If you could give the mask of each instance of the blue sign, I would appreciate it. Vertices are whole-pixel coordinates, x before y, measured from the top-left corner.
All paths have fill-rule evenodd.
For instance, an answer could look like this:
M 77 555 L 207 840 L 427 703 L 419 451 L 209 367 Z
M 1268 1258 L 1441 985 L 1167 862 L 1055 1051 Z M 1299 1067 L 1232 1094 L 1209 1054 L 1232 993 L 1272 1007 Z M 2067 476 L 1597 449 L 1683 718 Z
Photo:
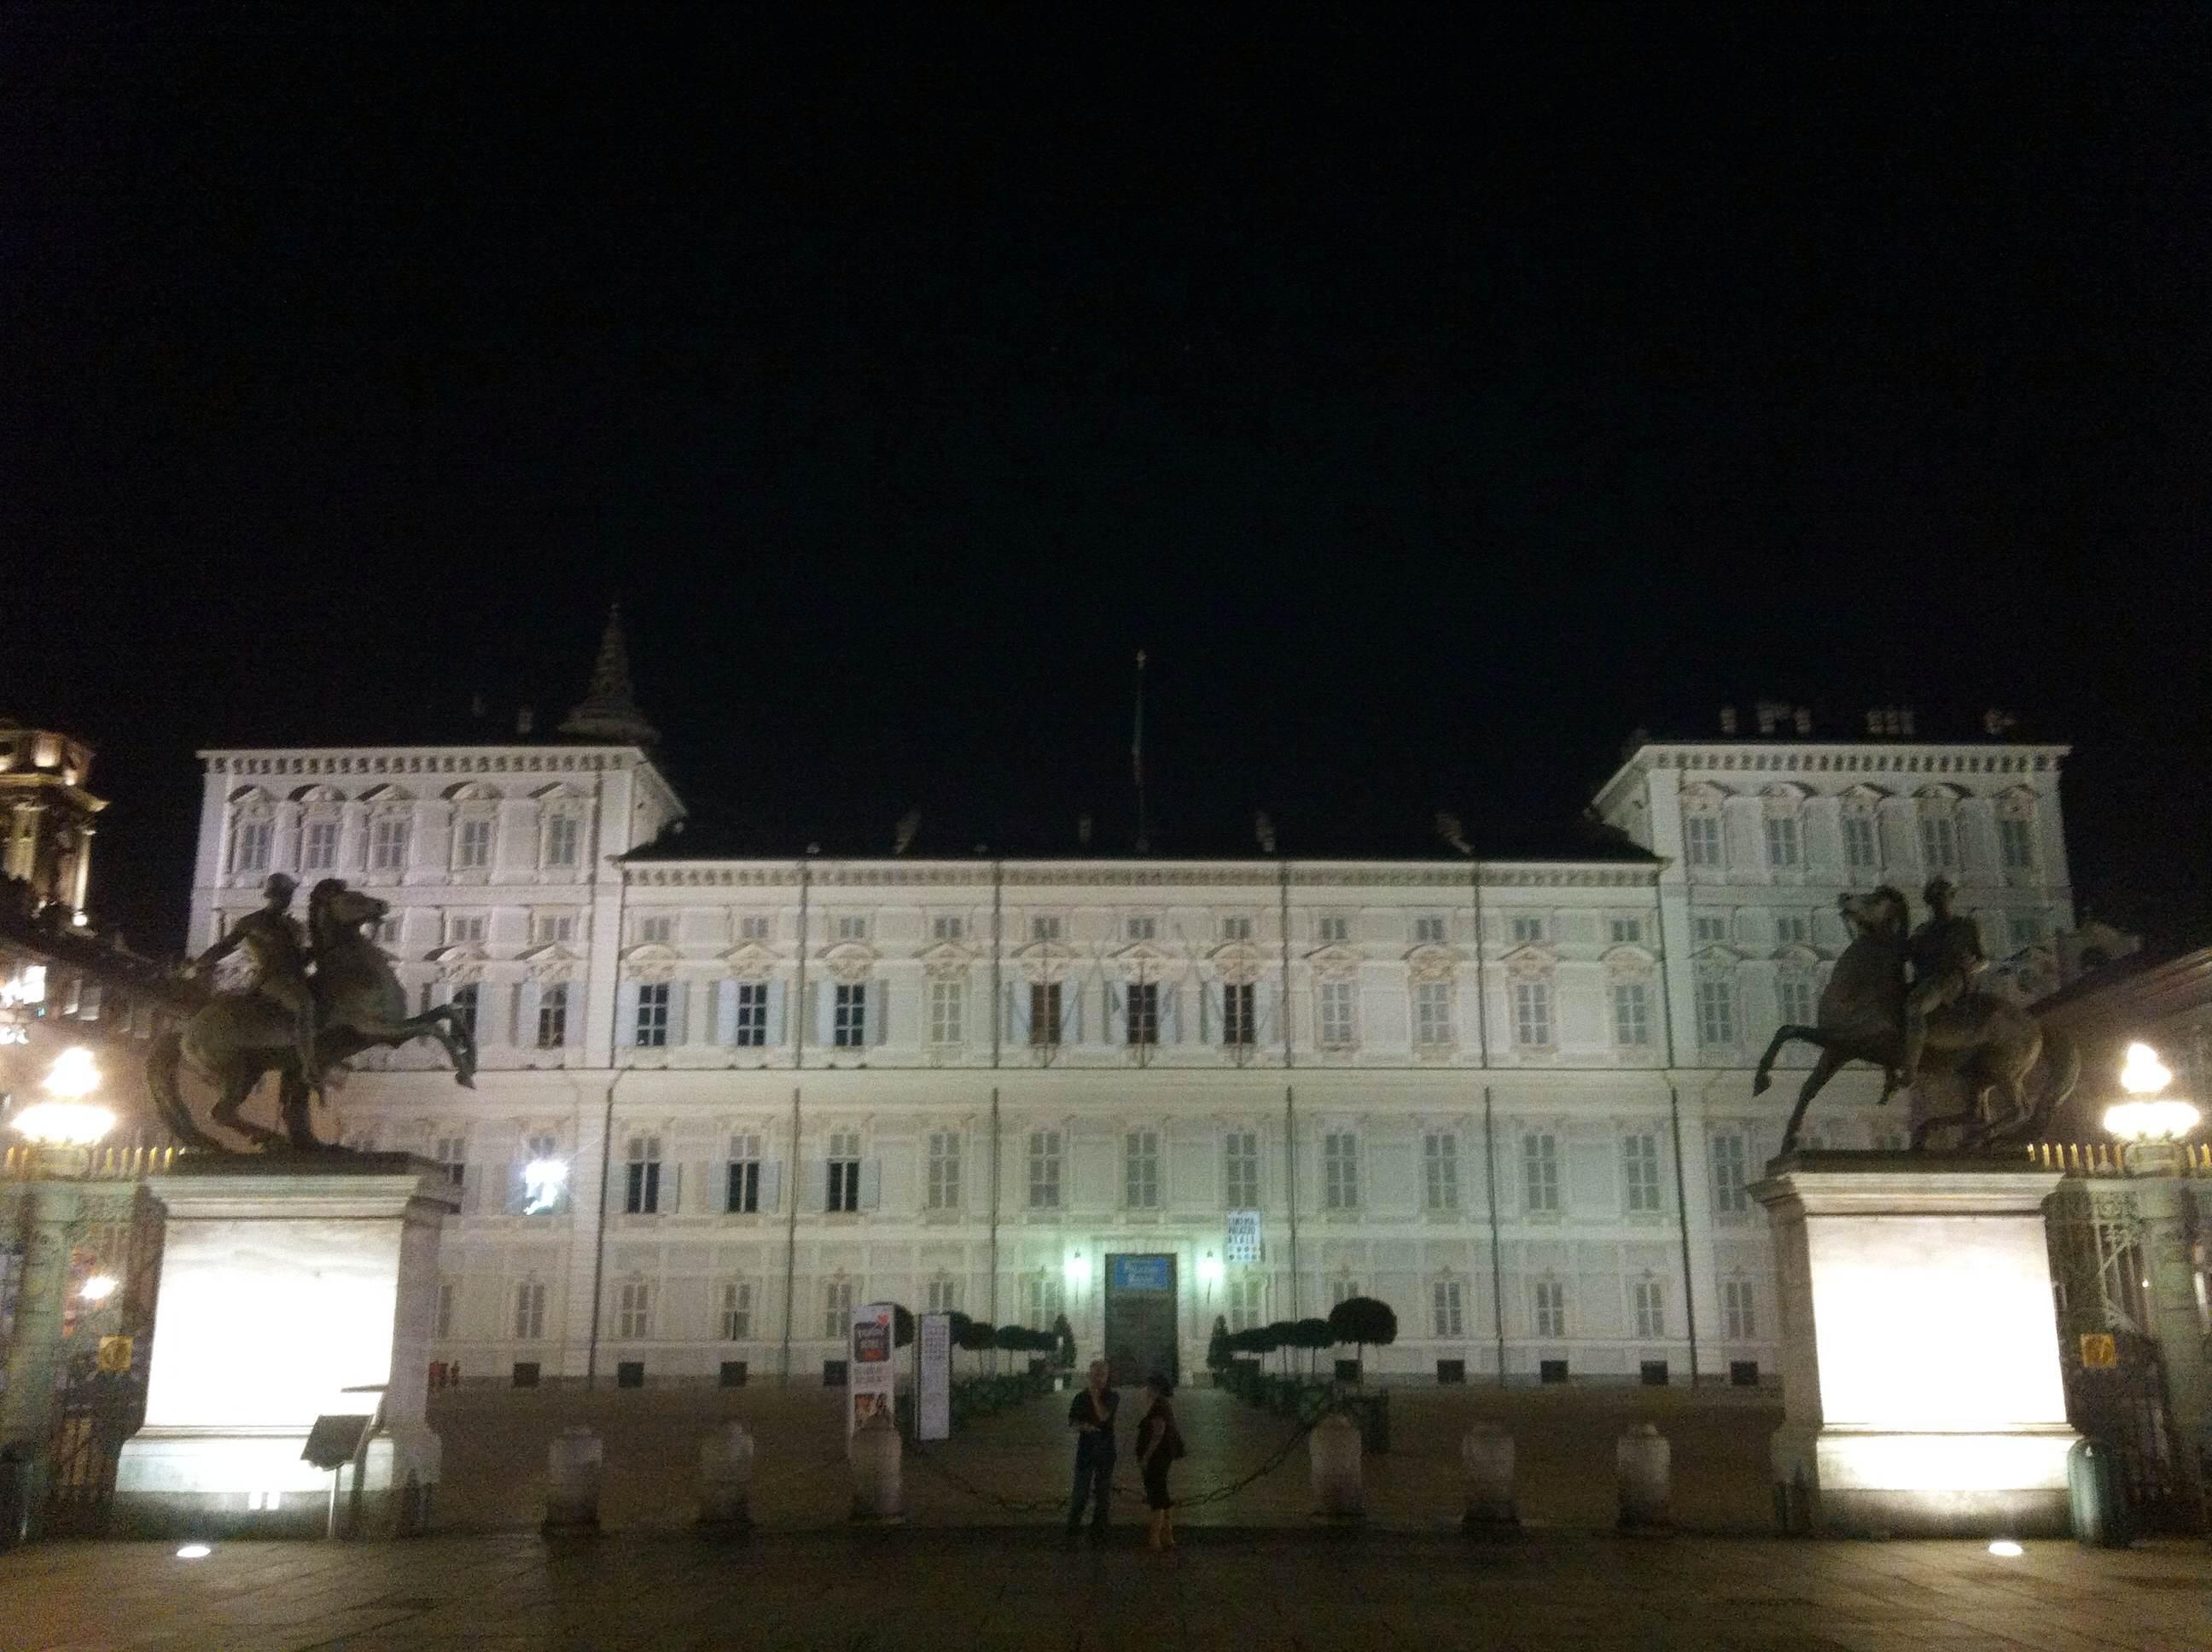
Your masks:
M 1164 1255 L 1118 1254 L 1109 1257 L 1109 1286 L 1119 1290 L 1167 1292 L 1174 1290 L 1173 1257 Z

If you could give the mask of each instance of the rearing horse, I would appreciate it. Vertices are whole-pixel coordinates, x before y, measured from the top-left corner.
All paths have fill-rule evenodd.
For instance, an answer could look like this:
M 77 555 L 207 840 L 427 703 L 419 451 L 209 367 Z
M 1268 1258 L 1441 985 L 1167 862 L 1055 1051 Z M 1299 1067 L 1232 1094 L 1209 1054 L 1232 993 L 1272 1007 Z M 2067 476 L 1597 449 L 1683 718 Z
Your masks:
M 290 1018 L 280 1007 L 252 993 L 216 994 L 178 1029 L 156 1041 L 149 1055 L 148 1083 L 166 1126 L 186 1145 L 227 1151 L 226 1145 L 198 1127 L 181 1094 L 179 1072 L 185 1065 L 220 1090 L 212 1121 L 264 1146 L 283 1145 L 304 1150 L 321 1147 L 310 1120 L 310 1101 L 323 1073 L 301 1073 Z M 435 1038 L 453 1062 L 457 1083 L 472 1089 L 477 1053 L 470 1030 L 450 1004 L 410 1017 L 403 988 L 380 950 L 362 933 L 362 926 L 386 916 L 388 903 L 349 889 L 341 879 L 319 882 L 310 897 L 309 920 L 317 1023 L 316 1054 L 323 1072 L 370 1048 L 400 1046 L 420 1036 Z M 282 1133 L 242 1119 L 240 1109 L 264 1077 L 277 1074 Z
M 1857 1059 L 1885 1068 L 1884 1103 L 1899 1087 L 1904 1040 L 1908 907 L 1900 891 L 1886 884 L 1863 895 L 1844 895 L 1837 905 L 1853 935 L 1819 999 L 1817 1025 L 1786 1024 L 1778 1029 L 1758 1066 L 1753 1092 L 1762 1095 L 1771 1084 L 1771 1066 L 1784 1044 L 1795 1041 L 1813 1043 L 1821 1054 L 1802 1085 L 1784 1133 L 1784 1151 L 1795 1145 L 1803 1118 L 1813 1100 L 1843 1066 Z M 1929 1018 L 1926 1048 L 1929 1056 L 1941 1056 L 1965 1089 L 1968 1106 L 1964 1112 L 1924 1119 L 1912 1132 L 1916 1149 L 1936 1127 L 1960 1126 L 1963 1147 L 2026 1136 L 2071 1091 L 2079 1072 L 2079 1054 L 2070 1041 L 2051 1037 L 2053 1066 L 2042 1101 L 2031 1102 L 2023 1082 L 2045 1050 L 2045 1036 L 2034 1018 L 2009 1000 L 1974 993 Z M 2002 1114 L 1992 1112 L 1990 1097 L 2002 1094 L 2007 1108 Z

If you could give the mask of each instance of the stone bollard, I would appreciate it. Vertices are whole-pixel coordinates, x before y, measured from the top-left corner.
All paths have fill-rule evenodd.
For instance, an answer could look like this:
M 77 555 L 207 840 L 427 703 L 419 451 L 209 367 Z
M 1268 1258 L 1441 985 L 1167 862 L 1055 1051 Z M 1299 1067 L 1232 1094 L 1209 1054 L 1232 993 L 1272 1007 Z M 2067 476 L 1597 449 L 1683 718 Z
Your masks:
M 1624 1530 L 1662 1530 L 1669 1526 L 1671 1449 L 1669 1442 L 1651 1423 L 1632 1428 L 1618 1440 L 1616 1455 L 1620 1528 Z
M 1360 1432 L 1356 1426 L 1340 1412 L 1333 1413 L 1313 1430 L 1309 1437 L 1310 1479 L 1320 1514 L 1330 1519 L 1358 1519 L 1364 1515 Z
M 599 1503 L 603 1462 L 603 1442 L 596 1431 L 586 1426 L 573 1424 L 551 1441 L 549 1449 L 549 1479 L 543 1530 L 549 1534 L 596 1533 L 599 1528 Z
M 881 1526 L 898 1523 L 902 1520 L 902 1440 L 889 1415 L 879 1412 L 855 1430 L 847 1449 L 854 1485 L 853 1521 Z
M 701 1499 L 698 1523 L 702 1528 L 738 1534 L 750 1528 L 749 1493 L 755 1453 L 754 1440 L 741 1423 L 733 1422 L 702 1440 L 700 1450 Z
M 1516 1445 L 1512 1435 L 1499 1425 L 1480 1423 L 1468 1430 L 1462 1438 L 1462 1456 L 1466 1505 L 1462 1530 L 1474 1535 L 1510 1535 L 1520 1529 L 1515 1491 Z

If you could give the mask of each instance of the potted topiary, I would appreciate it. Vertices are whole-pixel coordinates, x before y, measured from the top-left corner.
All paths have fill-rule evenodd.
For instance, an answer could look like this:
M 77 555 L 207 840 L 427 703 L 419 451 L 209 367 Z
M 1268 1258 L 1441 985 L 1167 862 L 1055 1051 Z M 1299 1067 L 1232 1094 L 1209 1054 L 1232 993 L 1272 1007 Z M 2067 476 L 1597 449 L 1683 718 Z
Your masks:
M 1335 1304 L 1327 1320 L 1335 1342 L 1354 1344 L 1356 1351 L 1353 1362 L 1339 1362 L 1338 1380 L 1359 1382 L 1364 1372 L 1364 1350 L 1366 1345 L 1385 1346 L 1394 1343 L 1398 1331 L 1395 1311 L 1386 1303 L 1372 1297 L 1354 1296 Z M 1351 1369 L 1348 1374 L 1343 1368 L 1348 1364 Z
M 1055 1358 L 1059 1374 L 1055 1382 L 1055 1389 L 1064 1391 L 1069 1385 L 1071 1374 L 1077 1362 L 1077 1347 L 1071 1324 L 1065 1314 L 1056 1315 L 1053 1328 Z
M 1222 1386 L 1231 1364 L 1230 1335 L 1224 1317 L 1218 1315 L 1209 1337 L 1206 1357 L 1206 1365 L 1217 1387 Z

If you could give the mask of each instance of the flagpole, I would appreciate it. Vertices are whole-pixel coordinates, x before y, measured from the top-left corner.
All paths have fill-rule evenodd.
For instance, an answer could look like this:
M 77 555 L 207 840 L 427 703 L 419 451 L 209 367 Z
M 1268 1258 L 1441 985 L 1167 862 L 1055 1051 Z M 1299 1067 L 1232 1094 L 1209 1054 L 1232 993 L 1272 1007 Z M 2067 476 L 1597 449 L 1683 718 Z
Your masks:
M 1136 655 L 1135 709 L 1132 750 L 1133 782 L 1136 793 L 1137 811 L 1136 853 L 1142 854 L 1149 852 L 1148 826 L 1142 756 L 1144 695 L 1144 677 L 1146 658 L 1145 651 L 1140 647 Z

